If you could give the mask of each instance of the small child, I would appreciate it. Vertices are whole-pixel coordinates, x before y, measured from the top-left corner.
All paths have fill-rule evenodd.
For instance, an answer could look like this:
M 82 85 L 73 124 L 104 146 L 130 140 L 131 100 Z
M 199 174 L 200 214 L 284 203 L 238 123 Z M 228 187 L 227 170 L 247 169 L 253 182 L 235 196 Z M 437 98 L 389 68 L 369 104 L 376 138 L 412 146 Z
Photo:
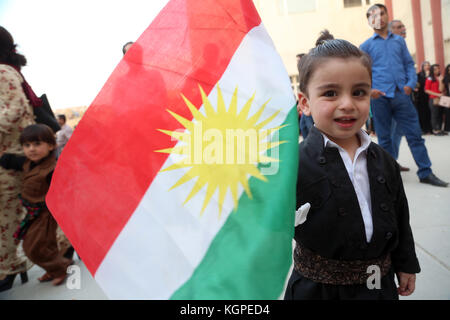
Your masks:
M 73 261 L 64 258 L 58 249 L 56 235 L 57 224 L 45 204 L 45 199 L 56 163 L 55 151 L 56 141 L 52 129 L 42 124 L 35 124 L 25 128 L 20 137 L 20 142 L 26 157 L 12 154 L 4 154 L 0 159 L 0 165 L 6 169 L 23 170 L 23 180 L 22 191 L 19 196 L 28 213 L 14 236 L 19 239 L 23 239 L 23 248 L 26 255 L 32 262 L 43 268 L 47 272 L 38 281 L 53 281 L 54 286 L 63 283 L 67 273 L 67 268 Z
M 313 116 L 315 124 L 308 136 L 299 146 L 299 167 L 297 189 L 297 211 L 295 234 L 294 269 L 289 280 L 284 299 L 398 299 L 400 295 L 406 296 L 412 294 L 415 288 L 415 276 L 420 270 L 409 220 L 409 211 L 398 164 L 386 151 L 371 141 L 370 137 L 361 129 L 369 115 L 371 87 L 371 59 L 348 41 L 335 39 L 322 41 L 301 60 L 300 71 L 300 106 L 304 114 Z M 398 277 L 399 289 L 395 285 L 394 274 Z

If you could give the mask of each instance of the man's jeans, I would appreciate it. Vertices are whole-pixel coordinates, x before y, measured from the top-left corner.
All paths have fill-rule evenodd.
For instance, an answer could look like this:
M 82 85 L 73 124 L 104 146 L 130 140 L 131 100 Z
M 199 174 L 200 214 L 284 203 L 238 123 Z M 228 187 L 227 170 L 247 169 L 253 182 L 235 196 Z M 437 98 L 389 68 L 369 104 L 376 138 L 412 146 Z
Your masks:
M 400 145 L 403 134 L 399 127 L 395 121 L 396 120 L 392 120 L 391 135 L 391 137 L 393 145 L 393 151 L 392 155 L 396 161 L 397 159 L 398 161 L 399 151 Z
M 400 91 L 396 91 L 394 98 L 381 97 L 377 99 L 372 99 L 372 111 L 378 140 L 378 144 L 394 157 L 393 143 L 391 138 L 392 122 L 392 118 L 396 121 L 399 128 L 404 134 L 415 161 L 419 169 L 417 173 L 420 179 L 424 178 L 432 173 L 431 166 L 431 162 L 426 149 L 424 140 L 421 135 L 421 129 L 419 124 L 417 112 L 409 96 Z

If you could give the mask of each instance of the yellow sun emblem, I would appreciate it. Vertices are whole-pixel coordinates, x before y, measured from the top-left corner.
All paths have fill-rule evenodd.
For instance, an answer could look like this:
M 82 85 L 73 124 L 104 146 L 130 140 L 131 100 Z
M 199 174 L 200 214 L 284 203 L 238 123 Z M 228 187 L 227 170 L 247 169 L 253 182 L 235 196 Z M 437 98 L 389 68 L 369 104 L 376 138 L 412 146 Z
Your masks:
M 226 194 L 230 190 L 234 203 L 234 211 L 238 205 L 238 189 L 240 183 L 250 199 L 252 199 L 252 194 L 249 187 L 248 180 L 250 175 L 267 183 L 267 179 L 257 168 L 258 163 L 278 162 L 279 160 L 265 155 L 267 151 L 287 141 L 267 141 L 269 136 L 283 127 L 281 126 L 269 129 L 262 129 L 277 116 L 280 111 L 276 112 L 264 121 L 257 123 L 269 101 L 263 104 L 255 114 L 249 117 L 249 113 L 255 94 L 249 99 L 238 114 L 238 89 L 234 91 L 228 110 L 226 110 L 225 103 L 220 89 L 217 85 L 217 110 L 215 110 L 202 88 L 199 85 L 205 114 L 201 113 L 185 96 L 181 94 L 194 119 L 190 121 L 171 111 L 167 110 L 185 129 L 172 131 L 157 129 L 162 132 L 181 142 L 173 148 L 158 150 L 156 152 L 175 154 L 184 156 L 174 164 L 160 171 L 162 172 L 184 168 L 191 168 L 169 189 L 171 190 L 193 179 L 199 177 L 186 199 L 184 205 L 195 196 L 206 185 L 206 194 L 201 212 L 202 214 L 218 188 L 218 195 L 219 217 L 220 217 Z

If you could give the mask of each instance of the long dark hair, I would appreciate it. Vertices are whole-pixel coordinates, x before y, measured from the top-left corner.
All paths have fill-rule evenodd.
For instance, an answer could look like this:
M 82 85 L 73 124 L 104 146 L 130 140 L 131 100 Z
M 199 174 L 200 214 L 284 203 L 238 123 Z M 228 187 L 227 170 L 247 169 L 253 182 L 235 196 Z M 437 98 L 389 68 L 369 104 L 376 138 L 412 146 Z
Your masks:
M 434 71 L 438 66 L 439 68 L 439 64 L 433 64 L 430 68 L 430 78 L 432 81 L 436 81 L 437 79 L 435 78 Z
M 426 75 L 425 69 L 424 68 L 425 64 L 429 64 L 431 66 L 430 62 L 429 61 L 426 61 L 422 62 L 420 74 L 425 77 Z
M 37 141 L 45 142 L 51 145 L 56 146 L 56 141 L 55 136 L 51 128 L 46 125 L 42 124 L 34 124 L 26 127 L 22 132 L 19 140 L 21 145 L 27 142 L 39 142 Z
M 450 64 L 448 64 L 445 69 L 445 72 L 443 82 L 445 86 L 445 90 L 447 91 L 447 95 L 449 95 L 450 96 L 449 88 L 450 78 L 450 73 L 449 75 L 450 69 Z
M 15 44 L 12 36 L 4 27 L 0 26 L 0 63 L 12 65 L 20 69 L 21 67 L 26 65 L 27 61 L 24 55 L 17 53 L 16 50 L 17 45 Z
M 324 61 L 328 58 L 359 58 L 368 71 L 371 78 L 372 78 L 372 65 L 371 58 L 364 52 L 346 40 L 336 39 L 326 30 L 324 30 L 316 42 L 316 47 L 310 50 L 308 54 L 301 59 L 299 69 L 299 75 L 300 91 L 308 97 L 308 92 L 307 90 L 309 81 L 316 68 Z

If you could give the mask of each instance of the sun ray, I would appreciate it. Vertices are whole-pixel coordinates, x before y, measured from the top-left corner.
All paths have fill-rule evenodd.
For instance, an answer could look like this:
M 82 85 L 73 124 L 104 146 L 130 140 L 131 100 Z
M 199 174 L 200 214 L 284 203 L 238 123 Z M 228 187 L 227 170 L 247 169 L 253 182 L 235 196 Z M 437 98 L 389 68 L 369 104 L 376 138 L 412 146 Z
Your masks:
M 226 113 L 226 109 L 225 104 L 223 97 L 222 92 L 219 86 L 217 86 L 217 109 L 219 114 L 224 114 Z
M 179 162 L 180 163 L 177 163 L 173 164 L 166 168 L 161 170 L 161 172 L 165 172 L 188 167 L 192 167 L 192 164 L 183 164 Z
M 280 112 L 280 110 L 277 111 L 271 116 L 262 122 L 257 125 L 256 127 L 257 129 L 261 129 L 273 120 Z
M 280 162 L 280 160 L 275 158 L 269 157 L 264 155 L 260 155 L 258 159 L 260 163 L 278 162 Z
M 212 117 L 217 114 L 216 113 L 208 98 L 203 90 L 201 86 L 199 86 L 203 103 L 204 109 L 205 107 L 206 117 Z
M 199 178 L 186 199 L 183 204 L 185 204 L 196 194 L 202 189 L 207 182 L 206 180 L 201 177 L 199 177 Z
M 208 184 L 207 189 L 202 209 L 200 215 L 202 215 L 207 206 L 211 199 L 217 188 L 217 183 L 215 182 L 211 182 L 209 183 Z
M 238 196 L 237 198 L 238 190 L 238 184 L 231 184 L 230 186 L 230 190 L 232 195 L 234 206 L 234 210 L 236 211 L 238 204 Z
M 205 116 L 186 98 L 182 93 L 181 95 L 182 97 L 192 114 L 195 120 L 200 121 L 205 120 Z
M 262 152 L 264 152 L 268 150 L 276 147 L 282 144 L 288 142 L 286 141 L 276 141 L 274 142 L 263 142 L 259 144 L 259 150 Z
M 252 96 L 245 104 L 238 116 L 238 120 L 239 122 L 244 121 L 247 119 L 248 115 L 249 112 L 253 101 L 255 97 L 255 94 L 252 95 Z
M 252 176 L 262 181 L 266 182 L 268 181 L 266 177 L 260 173 L 260 172 L 256 166 L 252 165 L 248 165 L 247 168 L 248 166 L 247 172 Z
M 193 131 L 193 127 L 194 127 L 193 123 L 181 116 L 169 110 L 167 110 L 182 126 L 187 129 L 191 132 Z
M 249 119 L 248 120 L 248 125 L 252 126 L 253 127 L 259 119 L 261 116 L 266 106 L 270 100 L 267 101 L 267 102 L 263 104 L 259 110 Z
M 228 185 L 224 185 L 220 184 L 218 187 L 219 191 L 219 218 L 220 218 L 222 211 L 225 198 L 228 189 Z
M 156 152 L 163 153 L 167 153 L 183 155 L 188 155 L 190 154 L 186 152 L 189 152 L 188 148 L 185 147 L 187 146 L 177 146 L 173 148 L 172 148 L 157 150 L 154 151 Z
M 283 125 L 281 126 L 276 127 L 269 129 L 259 130 L 259 140 L 261 141 L 265 139 L 268 135 L 276 132 L 288 125 Z
M 172 131 L 160 129 L 156 129 L 159 131 L 173 138 L 178 140 L 179 141 L 184 141 L 185 139 L 189 139 L 190 135 L 188 133 L 184 132 L 176 131 Z
M 231 99 L 230 106 L 228 112 L 228 114 L 235 116 L 237 115 L 237 100 L 238 88 L 236 87 Z
M 177 187 L 191 180 L 197 176 L 198 176 L 198 173 L 196 173 L 197 169 L 198 168 L 193 167 L 181 178 L 168 190 L 172 190 Z
M 244 175 L 240 177 L 239 181 L 243 187 L 247 195 L 250 199 L 254 199 L 253 198 L 251 191 L 249 187 L 248 180 L 247 176 L 244 176 Z

